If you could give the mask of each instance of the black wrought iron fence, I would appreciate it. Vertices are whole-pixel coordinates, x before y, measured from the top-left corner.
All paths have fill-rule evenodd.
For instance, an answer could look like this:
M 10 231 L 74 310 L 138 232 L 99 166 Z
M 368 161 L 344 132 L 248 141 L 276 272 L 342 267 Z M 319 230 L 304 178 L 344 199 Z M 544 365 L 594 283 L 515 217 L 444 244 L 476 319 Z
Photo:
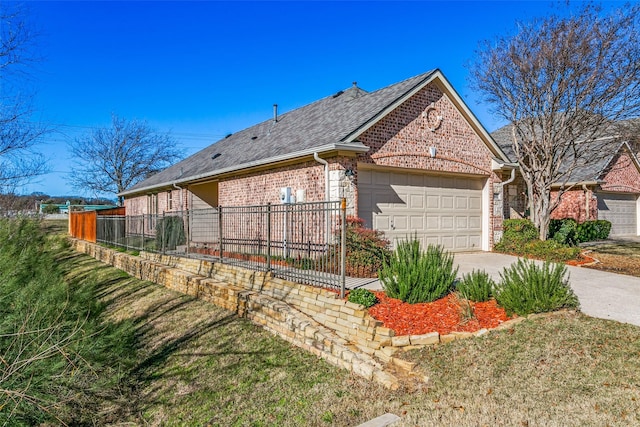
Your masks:
M 182 256 L 214 258 L 223 263 L 237 265 L 260 271 L 269 271 L 280 277 L 312 285 L 340 289 L 343 295 L 345 278 L 344 249 L 346 226 L 346 210 L 344 202 L 326 202 L 230 207 L 168 212 L 157 215 L 123 216 L 99 216 L 97 226 L 97 242 L 119 246 L 132 250 L 148 251 Z

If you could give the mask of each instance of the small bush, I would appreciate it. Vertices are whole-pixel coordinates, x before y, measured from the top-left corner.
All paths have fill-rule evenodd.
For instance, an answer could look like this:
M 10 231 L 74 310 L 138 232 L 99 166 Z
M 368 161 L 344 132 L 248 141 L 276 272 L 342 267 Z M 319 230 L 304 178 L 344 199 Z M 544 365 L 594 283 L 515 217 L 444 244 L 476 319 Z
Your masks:
M 389 240 L 385 239 L 383 232 L 364 227 L 364 220 L 351 216 L 347 218 L 346 241 L 346 263 L 347 275 L 355 277 L 375 277 L 385 261 L 390 255 L 390 244 Z
M 578 243 L 585 242 L 607 239 L 609 235 L 611 228 L 611 222 L 604 220 L 597 220 L 593 221 L 586 221 L 578 225 L 576 231 L 576 239 Z
M 374 305 L 378 302 L 377 297 L 370 291 L 366 289 L 358 288 L 360 289 L 355 289 L 350 291 L 348 297 L 348 301 L 353 303 L 362 305 L 368 308 Z
M 496 288 L 496 300 L 506 311 L 508 315 L 516 314 L 522 316 L 534 313 L 548 312 L 564 308 L 578 308 L 578 300 L 568 283 L 566 265 L 546 262 L 540 267 L 534 261 L 518 259 L 518 261 L 505 269 L 501 274 L 501 282 Z
M 453 255 L 443 250 L 441 246 L 429 245 L 425 253 L 421 250 L 419 241 L 414 236 L 413 240 L 400 241 L 396 249 L 380 271 L 379 276 L 386 294 L 391 297 L 410 303 L 430 302 L 442 297 L 451 291 L 458 269 L 453 267 Z
M 58 206 L 57 205 L 47 204 L 42 210 L 43 213 L 46 214 L 59 214 L 60 212 L 60 210 Z
M 535 240 L 526 244 L 523 249 L 523 254 L 532 257 L 554 262 L 564 262 L 577 258 L 581 251 L 579 247 L 563 245 L 554 240 L 541 241 L 539 240 Z
M 557 239 L 552 239 L 544 241 L 539 240 L 537 230 L 531 221 L 527 220 L 518 219 L 516 220 L 505 220 L 503 237 L 495 246 L 495 251 L 521 256 L 532 257 L 557 262 L 562 262 L 577 258 L 580 252 L 579 248 L 567 246 L 563 241 L 575 241 L 575 231 L 576 224 L 573 219 L 567 220 L 552 220 L 549 235 L 558 235 Z
M 496 285 L 492 278 L 483 270 L 474 270 L 471 273 L 463 275 L 462 281 L 457 284 L 456 289 L 459 292 L 467 299 L 477 302 L 481 302 L 488 301 L 493 295 L 493 290 Z
M 567 219 L 551 220 L 549 228 L 549 238 L 550 238 L 559 243 L 565 245 L 575 245 L 577 242 L 577 222 L 571 218 L 565 218 Z
M 534 224 L 530 220 L 524 219 L 508 219 L 503 222 L 503 235 L 501 240 L 495 246 L 496 251 L 522 255 L 522 249 L 525 244 L 538 238 L 538 231 Z
M 182 218 L 175 216 L 168 216 L 159 220 L 156 227 L 156 248 L 159 250 L 175 250 L 177 246 L 186 244 L 186 238 L 184 230 L 184 224 Z

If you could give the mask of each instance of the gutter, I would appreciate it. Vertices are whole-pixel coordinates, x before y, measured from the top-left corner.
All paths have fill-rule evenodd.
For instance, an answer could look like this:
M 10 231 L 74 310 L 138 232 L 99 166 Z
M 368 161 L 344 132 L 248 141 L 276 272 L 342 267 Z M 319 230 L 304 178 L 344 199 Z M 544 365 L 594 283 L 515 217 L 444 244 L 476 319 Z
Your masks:
M 172 186 L 178 184 L 182 184 L 207 178 L 211 178 L 222 174 L 265 165 L 294 159 L 300 157 L 310 156 L 316 153 L 340 150 L 345 151 L 350 151 L 356 153 L 366 153 L 371 149 L 360 142 L 351 142 L 349 143 L 334 143 L 290 153 L 228 167 L 219 170 L 207 172 L 192 176 L 179 180 L 166 181 L 144 187 L 118 193 L 118 196 L 126 196 L 139 193 L 142 193 L 162 187 Z

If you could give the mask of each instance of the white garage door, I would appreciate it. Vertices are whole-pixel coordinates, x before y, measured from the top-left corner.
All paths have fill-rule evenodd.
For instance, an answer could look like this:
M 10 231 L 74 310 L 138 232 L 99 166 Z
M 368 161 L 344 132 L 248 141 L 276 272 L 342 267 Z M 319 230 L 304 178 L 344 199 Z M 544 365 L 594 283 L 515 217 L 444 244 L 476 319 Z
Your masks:
M 600 193 L 597 195 L 598 203 L 598 218 L 610 221 L 612 225 L 610 236 L 637 235 L 637 210 L 636 196 L 631 194 L 607 193 Z
M 428 244 L 439 244 L 449 251 L 460 251 L 481 250 L 482 238 L 482 197 L 483 179 L 455 177 L 381 171 L 358 170 L 358 208 L 360 217 L 366 221 L 368 226 L 382 231 L 394 244 L 399 239 L 405 239 L 416 234 L 425 249 Z

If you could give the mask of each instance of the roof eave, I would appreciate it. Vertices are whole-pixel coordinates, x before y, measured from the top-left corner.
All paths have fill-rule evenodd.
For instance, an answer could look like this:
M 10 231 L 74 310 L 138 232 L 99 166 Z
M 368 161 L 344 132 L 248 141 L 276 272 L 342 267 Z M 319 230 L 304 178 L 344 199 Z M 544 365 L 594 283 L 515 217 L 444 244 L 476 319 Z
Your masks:
M 266 165 L 272 163 L 276 163 L 312 155 L 315 153 L 323 153 L 335 151 L 350 151 L 354 153 L 363 153 L 368 152 L 370 148 L 359 142 L 339 142 L 311 148 L 295 152 L 241 164 L 204 173 L 180 178 L 175 180 L 167 181 L 149 186 L 121 192 L 117 196 L 129 196 L 134 194 L 145 193 L 155 189 L 161 188 L 172 187 L 175 185 L 182 185 L 208 178 L 213 178 L 220 175 Z

